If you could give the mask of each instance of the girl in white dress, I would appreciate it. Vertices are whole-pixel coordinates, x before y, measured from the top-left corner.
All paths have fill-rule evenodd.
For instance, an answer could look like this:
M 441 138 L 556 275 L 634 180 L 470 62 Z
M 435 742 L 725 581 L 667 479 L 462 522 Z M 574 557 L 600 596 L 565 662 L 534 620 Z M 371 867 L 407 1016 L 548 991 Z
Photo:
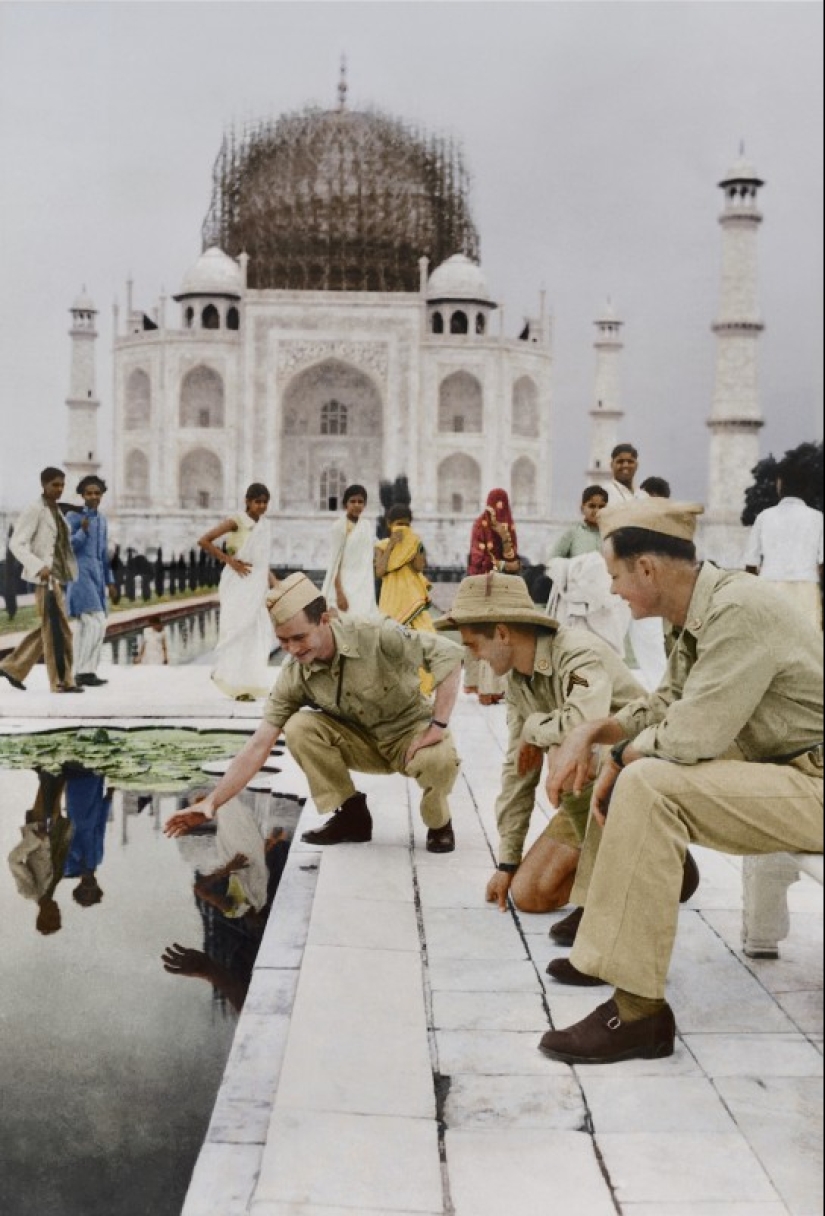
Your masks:
M 198 540 L 199 547 L 224 564 L 219 586 L 220 606 L 219 640 L 216 649 L 216 665 L 212 672 L 212 679 L 223 692 L 236 700 L 249 701 L 266 695 L 272 682 L 268 670 L 268 657 L 276 639 L 265 602 L 268 589 L 279 585 L 269 567 L 270 545 L 270 528 L 265 516 L 271 498 L 267 486 L 254 482 L 246 491 L 245 511 L 224 520 Z M 215 541 L 226 535 L 225 549 L 218 548 Z
M 372 526 L 363 516 L 367 501 L 367 490 L 358 484 L 346 487 L 343 497 L 344 515 L 336 521 L 331 530 L 331 548 L 330 559 L 321 594 L 326 598 L 328 605 L 340 611 L 366 617 L 378 616 L 375 592 L 374 553 L 375 539 Z

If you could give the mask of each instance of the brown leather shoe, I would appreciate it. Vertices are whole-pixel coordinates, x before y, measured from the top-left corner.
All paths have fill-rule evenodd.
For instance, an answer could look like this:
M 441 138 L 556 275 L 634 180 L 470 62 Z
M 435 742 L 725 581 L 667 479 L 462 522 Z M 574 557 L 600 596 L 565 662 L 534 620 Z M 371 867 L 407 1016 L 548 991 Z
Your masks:
M 437 854 L 452 852 L 455 848 L 455 839 L 451 821 L 440 828 L 432 828 L 428 829 L 426 841 L 426 851 Z
M 579 925 L 584 911 L 584 907 L 577 907 L 567 916 L 553 924 L 549 931 L 549 935 L 558 945 L 570 946 L 574 944 Z
M 312 844 L 329 845 L 340 843 L 359 843 L 371 841 L 372 835 L 372 819 L 367 807 L 365 796 L 359 793 L 352 796 L 337 810 L 323 827 L 305 832 L 301 836 L 302 841 Z
M 611 999 L 581 1021 L 565 1029 L 547 1031 L 540 1041 L 539 1050 L 548 1057 L 572 1064 L 593 1063 L 610 1063 L 633 1058 L 661 1058 L 673 1055 L 676 1029 L 673 1012 L 667 1004 L 656 1015 L 634 1022 L 624 1023 L 619 1016 L 615 1001 Z
M 607 982 L 599 977 L 580 972 L 567 958 L 561 958 L 550 961 L 545 972 L 558 982 L 569 985 L 586 987 L 602 985 Z
M 680 895 L 680 903 L 687 902 L 692 896 L 698 888 L 700 881 L 700 873 L 696 862 L 689 850 L 685 854 L 683 869 L 683 877 Z

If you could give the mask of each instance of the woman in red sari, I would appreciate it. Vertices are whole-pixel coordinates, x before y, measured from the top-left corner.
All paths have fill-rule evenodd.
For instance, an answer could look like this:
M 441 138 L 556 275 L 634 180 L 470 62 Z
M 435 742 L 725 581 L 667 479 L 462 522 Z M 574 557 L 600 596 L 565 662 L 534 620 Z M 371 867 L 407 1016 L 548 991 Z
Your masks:
M 496 571 L 509 574 L 519 574 L 521 563 L 518 553 L 517 537 L 507 492 L 500 487 L 489 491 L 485 508 L 473 524 L 467 572 L 470 576 Z M 503 699 L 505 679 L 495 676 L 487 663 L 478 661 L 465 651 L 465 692 L 471 694 L 478 693 L 481 705 L 493 704 Z

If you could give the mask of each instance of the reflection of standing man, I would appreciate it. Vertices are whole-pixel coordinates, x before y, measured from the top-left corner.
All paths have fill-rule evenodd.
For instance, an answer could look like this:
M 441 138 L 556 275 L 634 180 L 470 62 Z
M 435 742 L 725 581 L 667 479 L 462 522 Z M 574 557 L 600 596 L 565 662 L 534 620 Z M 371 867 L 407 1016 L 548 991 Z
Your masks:
M 108 683 L 96 675 L 106 630 L 107 590 L 110 598 L 116 599 L 117 591 L 109 564 L 107 521 L 99 510 L 101 499 L 107 488 L 106 483 L 96 475 L 88 475 L 79 482 L 75 491 L 83 497 L 83 508 L 67 513 L 66 521 L 70 529 L 72 546 L 78 565 L 78 578 L 69 584 L 66 595 L 69 616 L 79 621 L 75 642 L 75 658 L 76 678 L 79 685 L 97 686 Z
M 73 899 L 82 906 L 87 907 L 100 902 L 104 895 L 96 877 L 96 872 L 103 860 L 106 828 L 111 804 L 111 793 L 106 793 L 104 776 L 80 768 L 66 767 L 66 809 L 72 825 L 72 837 L 63 872 L 65 877 L 79 878 L 79 882 L 72 892 Z
M 31 669 L 42 657 L 45 661 L 51 690 L 55 692 L 84 692 L 75 682 L 72 674 L 73 642 L 64 599 L 63 586 L 77 577 L 78 568 L 71 546 L 69 529 L 58 505 L 65 486 L 65 473 L 56 467 L 47 467 L 41 473 L 42 496 L 23 511 L 16 523 L 9 547 L 22 565 L 22 577 L 35 585 L 35 600 L 40 620 L 40 625 L 28 633 L 0 667 L 0 675 L 16 688 L 25 689 L 23 681 Z
M 661 618 L 631 619 L 627 633 L 642 681 L 651 692 L 658 686 L 664 674 L 667 661 L 664 643 L 664 627 Z M 611 453 L 611 466 L 612 480 L 605 485 L 608 495 L 608 505 L 613 506 L 649 496 L 643 491 L 635 490 L 634 481 L 638 467 L 638 452 L 633 444 L 621 443 L 614 447 Z
M 57 885 L 63 876 L 72 830 L 71 821 L 61 814 L 60 799 L 65 782 L 64 775 L 38 771 L 38 791 L 33 808 L 26 812 L 25 822 L 21 829 L 21 841 L 9 852 L 8 863 L 20 896 L 38 903 L 36 927 L 41 934 L 48 935 L 59 931 L 62 925 L 60 910 L 54 898 Z

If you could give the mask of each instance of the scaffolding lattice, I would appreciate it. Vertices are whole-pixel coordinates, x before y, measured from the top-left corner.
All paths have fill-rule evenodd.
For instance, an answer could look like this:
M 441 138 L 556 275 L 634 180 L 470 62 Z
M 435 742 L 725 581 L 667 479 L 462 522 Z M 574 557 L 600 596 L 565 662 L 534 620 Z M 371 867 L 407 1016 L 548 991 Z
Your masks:
M 459 147 L 453 139 L 426 133 L 374 110 L 360 111 L 311 109 L 227 131 L 214 166 L 211 204 L 202 228 L 203 249 L 216 245 L 230 255 L 249 254 L 248 284 L 258 289 L 373 291 L 418 291 L 420 256 L 428 256 L 433 267 L 459 251 L 478 260 L 479 238 L 471 218 L 468 199 L 470 181 Z

